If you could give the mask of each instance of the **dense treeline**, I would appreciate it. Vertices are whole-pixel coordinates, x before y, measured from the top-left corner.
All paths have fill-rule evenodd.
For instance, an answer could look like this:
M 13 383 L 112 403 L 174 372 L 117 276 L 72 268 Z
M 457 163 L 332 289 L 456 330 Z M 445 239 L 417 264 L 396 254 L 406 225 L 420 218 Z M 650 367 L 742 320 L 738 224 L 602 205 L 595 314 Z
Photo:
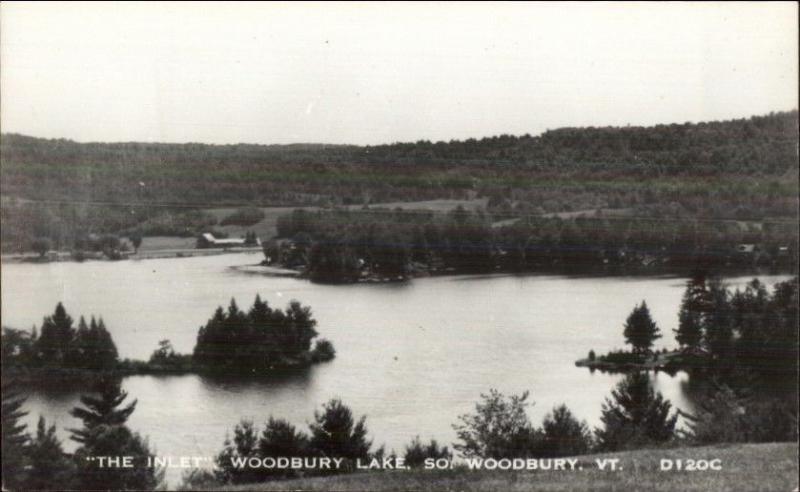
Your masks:
M 800 321 L 798 314 L 798 278 L 776 284 L 771 294 L 758 279 L 752 280 L 743 290 L 737 289 L 733 292 L 716 279 L 709 280 L 701 273 L 697 273 L 687 284 L 680 310 L 676 339 L 683 349 L 707 351 L 714 370 L 725 372 L 745 370 L 768 379 L 792 378 L 796 382 L 798 370 L 798 328 Z
M 797 111 L 723 122 L 611 128 L 567 128 L 545 132 L 540 136 L 507 136 L 434 143 L 424 141 L 375 146 L 150 144 L 146 143 L 87 144 L 6 134 L 0 143 L 3 208 L 3 245 L 24 248 L 35 237 L 48 236 L 58 245 L 70 246 L 75 231 L 102 233 L 126 231 L 148 222 L 144 229 L 175 234 L 196 232 L 196 217 L 182 216 L 186 206 L 201 208 L 250 205 L 337 205 L 447 198 L 489 197 L 489 209 L 516 215 L 598 208 L 623 208 L 647 215 L 761 220 L 765 218 L 797 215 Z M 233 219 L 254 220 L 254 215 Z
M 528 271 L 560 265 L 572 268 L 625 266 L 642 268 L 666 266 L 688 270 L 693 267 L 720 268 L 727 266 L 775 265 L 788 270 L 796 267 L 798 224 L 788 222 L 778 222 L 750 225 L 734 222 L 595 217 L 571 219 L 527 217 L 510 224 L 494 223 L 491 215 L 459 209 L 447 214 L 378 209 L 309 212 L 298 210 L 277 220 L 278 235 L 291 241 L 264 243 L 266 262 L 296 268 L 304 268 L 310 278 L 321 281 L 354 281 L 368 275 L 384 278 L 403 278 L 417 271 Z M 737 251 L 740 244 L 752 244 L 752 250 Z
M 206 324 L 199 329 L 192 361 L 198 366 L 205 369 L 227 373 L 260 373 L 278 367 L 330 360 L 334 355 L 333 345 L 327 340 L 318 340 L 312 350 L 311 342 L 318 334 L 315 329 L 316 323 L 309 308 L 293 300 L 285 310 L 271 308 L 257 296 L 253 305 L 247 313 L 241 311 L 233 298 L 226 312 L 220 306 Z
M 38 333 L 35 327 L 30 332 L 4 327 L 2 336 L 3 370 L 19 368 L 23 369 L 38 368 L 53 370 L 69 370 L 108 371 L 116 369 L 118 364 L 118 356 L 117 349 L 102 319 L 97 320 L 92 316 L 89 324 L 81 315 L 77 328 L 62 304 L 58 303 L 53 314 L 44 318 Z

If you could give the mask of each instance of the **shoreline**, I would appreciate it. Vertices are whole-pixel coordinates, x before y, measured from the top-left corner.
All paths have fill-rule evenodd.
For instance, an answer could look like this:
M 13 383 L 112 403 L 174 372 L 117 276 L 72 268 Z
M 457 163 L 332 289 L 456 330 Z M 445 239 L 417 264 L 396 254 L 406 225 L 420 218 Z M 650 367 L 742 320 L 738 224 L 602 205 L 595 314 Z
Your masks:
M 262 253 L 262 247 L 241 247 L 239 248 L 203 248 L 169 249 L 145 251 L 127 255 L 123 258 L 114 260 L 101 256 L 87 258 L 81 261 L 72 258 L 71 252 L 59 251 L 52 258 L 38 256 L 34 253 L 17 253 L 0 255 L 0 264 L 42 264 L 67 262 L 72 263 L 81 263 L 94 261 L 113 262 L 129 260 L 136 261 L 154 259 L 174 259 L 242 253 Z

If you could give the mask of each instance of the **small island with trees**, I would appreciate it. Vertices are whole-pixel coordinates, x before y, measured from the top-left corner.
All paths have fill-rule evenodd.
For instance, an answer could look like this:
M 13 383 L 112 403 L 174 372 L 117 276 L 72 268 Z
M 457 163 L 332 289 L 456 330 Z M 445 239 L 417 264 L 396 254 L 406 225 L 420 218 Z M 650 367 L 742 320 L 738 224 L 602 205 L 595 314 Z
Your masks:
M 316 323 L 310 308 L 292 300 L 285 310 L 272 308 L 257 295 L 253 305 L 247 313 L 239 309 L 234 298 L 226 311 L 220 306 L 205 325 L 199 328 L 196 345 L 192 354 L 177 354 L 168 339 L 161 340 L 149 360 L 119 359 L 117 348 L 102 318 L 91 317 L 88 323 L 81 315 L 76 328 L 72 319 L 61 302 L 57 305 L 53 314 L 45 317 L 39 330 L 35 327 L 30 331 L 4 327 L 2 334 L 3 376 L 31 382 L 49 383 L 139 374 L 232 373 L 247 375 L 267 375 L 273 370 L 304 366 L 332 360 L 335 356 L 335 349 L 329 340 L 317 338 Z

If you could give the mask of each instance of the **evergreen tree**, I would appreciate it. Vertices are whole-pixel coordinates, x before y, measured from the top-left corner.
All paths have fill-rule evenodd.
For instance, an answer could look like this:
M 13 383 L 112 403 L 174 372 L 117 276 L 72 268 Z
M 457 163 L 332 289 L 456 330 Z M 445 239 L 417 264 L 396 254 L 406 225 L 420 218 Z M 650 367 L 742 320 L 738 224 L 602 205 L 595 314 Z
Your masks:
M 67 314 L 63 304 L 59 302 L 56 307 L 53 315 L 44 318 L 36 346 L 39 357 L 45 364 L 58 366 L 63 368 L 67 360 L 68 351 L 74 336 L 73 321 L 71 317 Z
M 28 413 L 20 410 L 25 400 L 21 397 L 16 383 L 5 378 L 2 382 L 2 426 L 0 430 L 2 437 L 2 484 L 4 489 L 17 490 L 24 484 L 26 459 L 25 454 L 25 448 L 29 439 L 26 433 L 26 425 L 18 421 Z
M 695 272 L 687 284 L 682 301 L 679 314 L 679 327 L 675 331 L 676 339 L 681 347 L 692 348 L 700 347 L 704 337 L 705 319 L 711 307 L 709 293 L 707 288 L 705 275 L 701 272 Z
M 542 454 L 549 457 L 572 456 L 587 453 L 592 443 L 591 434 L 586 424 L 577 420 L 565 404 L 552 409 L 554 410 L 543 419 L 543 437 Z
M 225 342 L 223 330 L 225 319 L 225 313 L 222 307 L 219 306 L 212 317 L 205 325 L 199 329 L 196 343 L 193 354 L 194 361 L 203 366 L 212 367 L 218 366 L 224 356 L 224 346 Z
M 284 420 L 270 417 L 258 441 L 258 452 L 260 457 L 278 457 L 285 456 L 302 457 L 311 455 L 308 436 L 303 432 L 297 430 L 295 426 Z M 292 478 L 298 476 L 298 471 L 289 469 L 284 470 L 276 469 L 266 469 L 261 474 L 261 478 Z
M 28 447 L 28 455 L 30 462 L 30 470 L 25 485 L 26 490 L 55 490 L 68 488 L 74 472 L 72 464 L 64 453 L 60 442 L 57 438 L 55 424 L 47 428 L 45 419 L 41 416 L 38 422 L 36 435 Z
M 312 316 L 310 307 L 302 306 L 298 301 L 291 301 L 286 311 L 286 318 L 290 339 L 286 350 L 289 354 L 309 351 L 311 347 L 311 342 L 318 334 L 314 328 L 317 322 Z
M 646 373 L 635 372 L 623 379 L 612 392 L 612 399 L 607 398 L 603 404 L 601 417 L 604 427 L 595 430 L 598 449 L 604 451 L 612 451 L 636 448 L 648 445 L 666 442 L 672 438 L 677 420 L 677 414 L 670 416 L 671 403 L 652 389 Z
M 122 390 L 118 379 L 108 378 L 99 381 L 96 386 L 96 394 L 80 396 L 80 400 L 86 408 L 76 407 L 69 413 L 74 417 L 83 421 L 83 429 L 71 429 L 73 440 L 80 443 L 87 443 L 93 429 L 101 425 L 110 426 L 124 425 L 135 409 L 137 402 L 136 400 L 121 407 L 122 403 L 127 397 L 127 392 Z
M 90 327 L 92 343 L 92 357 L 95 362 L 94 368 L 100 370 L 113 370 L 118 361 L 118 352 L 113 340 L 104 323 L 101 316 L 95 325 L 93 321 Z
M 81 316 L 71 344 L 68 351 L 68 358 L 67 365 L 71 367 L 90 369 L 92 362 L 92 336 L 89 328 L 83 316 Z M 91 322 L 94 323 L 94 318 Z
M 708 288 L 709 308 L 704 321 L 704 344 L 720 366 L 729 367 L 733 362 L 733 345 L 734 341 L 732 312 L 728 292 L 719 281 L 711 281 Z
M 85 443 L 73 454 L 76 467 L 76 489 L 83 490 L 155 490 L 163 482 L 164 470 L 149 465 L 155 456 L 146 440 L 123 425 L 113 425 L 101 424 L 87 430 Z M 131 457 L 132 467 L 101 466 L 99 462 L 88 457 L 122 457 Z
M 646 301 L 642 301 L 641 305 L 635 307 L 627 319 L 624 328 L 624 336 L 628 344 L 632 345 L 634 353 L 645 353 L 650 350 L 655 340 L 661 337 L 660 330 L 652 319 L 650 312 L 645 302 Z
M 315 412 L 315 421 L 310 426 L 311 435 L 310 442 L 311 448 L 324 456 L 329 456 L 345 458 L 351 466 L 355 459 L 368 459 L 372 442 L 367 439 L 366 416 L 362 416 L 357 422 L 353 418 L 352 411 L 338 399 L 333 399 L 323 405 L 323 412 Z
M 797 414 L 796 402 L 760 395 L 750 387 L 744 387 L 734 390 L 729 386 L 713 381 L 713 387 L 707 394 L 695 396 L 695 411 L 691 414 L 678 411 L 687 421 L 687 428 L 681 432 L 695 444 L 702 445 L 717 443 L 760 442 L 796 442 L 798 437 Z
M 735 346 L 736 358 L 739 365 L 753 370 L 761 374 L 768 372 L 773 362 L 773 355 L 770 350 L 770 336 L 772 332 L 775 316 L 770 311 L 769 295 L 764 285 L 759 280 L 755 279 L 748 283 L 744 291 L 737 290 L 730 301 L 733 309 L 733 324 L 738 336 Z
M 76 476 L 77 488 L 87 490 L 153 490 L 163 481 L 163 470 L 152 467 L 149 463 L 155 455 L 150 449 L 147 440 L 129 430 L 125 423 L 135 408 L 136 400 L 122 407 L 122 405 L 128 394 L 122 390 L 118 379 L 108 378 L 97 383 L 96 395 L 85 395 L 80 398 L 85 408 L 76 407 L 70 412 L 72 416 L 83 421 L 83 427 L 79 429 L 71 429 L 73 439 L 83 445 L 74 453 L 74 461 L 77 468 Z M 134 465 L 130 468 L 102 466 L 97 460 L 86 459 L 93 456 L 118 457 L 131 457 Z

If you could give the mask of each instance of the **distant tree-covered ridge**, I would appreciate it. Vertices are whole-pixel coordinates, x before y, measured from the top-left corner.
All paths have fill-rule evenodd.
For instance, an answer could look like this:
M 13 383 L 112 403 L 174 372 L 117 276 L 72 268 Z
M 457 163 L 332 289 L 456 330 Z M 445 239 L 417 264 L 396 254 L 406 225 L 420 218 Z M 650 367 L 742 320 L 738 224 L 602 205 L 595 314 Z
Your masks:
M 638 214 L 757 220 L 797 216 L 797 110 L 731 121 L 646 127 L 568 128 L 547 131 L 539 136 L 499 136 L 461 141 L 400 143 L 372 146 L 334 145 L 227 145 L 123 143 L 80 143 L 7 134 L 0 139 L 0 192 L 4 198 L 2 242 L 6 247 L 27 248 L 36 238 L 49 237 L 56 248 L 70 247 L 81 234 L 131 231 L 140 227 L 144 234 L 194 234 L 200 228 L 213 226 L 214 219 L 197 210 L 222 206 L 251 207 L 259 205 L 321 206 L 422 200 L 485 197 L 491 212 L 522 215 L 604 208 L 631 209 Z M 224 219 L 231 223 L 249 223 L 257 218 L 255 210 Z
M 261 373 L 275 368 L 319 362 L 333 358 L 334 352 L 331 343 L 320 338 L 312 350 L 312 341 L 317 337 L 316 322 L 309 307 L 302 306 L 298 301 L 292 301 L 285 310 L 272 308 L 258 296 L 248 312 L 241 311 L 233 298 L 227 310 L 220 307 L 199 331 L 193 357 L 195 365 L 207 370 L 231 372 Z
M 444 187 L 455 189 L 470 187 L 470 177 L 515 178 L 515 171 L 545 171 L 561 175 L 574 173 L 604 176 L 704 176 L 721 174 L 780 175 L 796 168 L 798 115 L 797 110 L 730 121 L 659 125 L 651 127 L 562 128 L 534 136 L 501 136 L 445 142 L 422 141 L 371 146 L 335 145 L 226 145 L 137 143 L 78 143 L 67 140 L 47 140 L 15 134 L 2 135 L 3 194 L 32 198 L 64 199 L 77 197 L 116 201 L 121 193 L 127 200 L 188 203 L 204 203 L 211 199 L 241 203 L 243 199 L 272 202 L 277 197 L 291 198 L 294 194 L 362 197 L 355 190 L 373 191 L 387 199 L 406 198 L 415 191 L 424 196 L 440 195 L 423 191 Z M 393 197 L 389 190 L 395 187 L 414 189 L 401 191 Z M 455 177 L 454 169 L 467 171 L 460 177 Z

